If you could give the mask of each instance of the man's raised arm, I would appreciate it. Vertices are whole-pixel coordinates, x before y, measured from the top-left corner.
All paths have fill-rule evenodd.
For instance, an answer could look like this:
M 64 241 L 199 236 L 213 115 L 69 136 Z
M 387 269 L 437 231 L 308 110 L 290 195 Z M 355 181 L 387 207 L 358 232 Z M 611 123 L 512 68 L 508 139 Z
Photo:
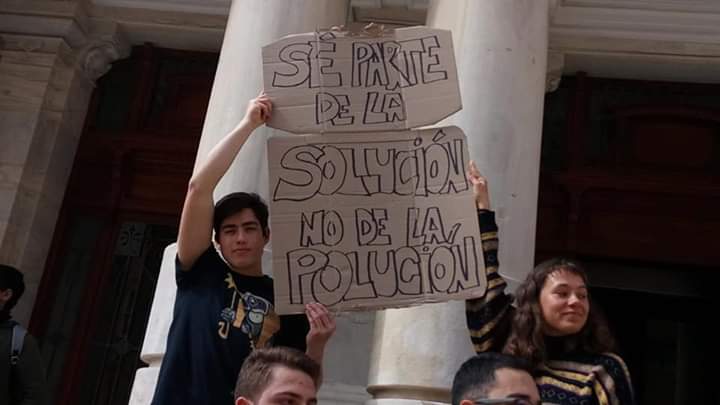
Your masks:
M 266 122 L 270 115 L 273 106 L 266 94 L 262 93 L 257 97 L 249 102 L 245 115 L 238 125 L 219 142 L 210 152 L 205 160 L 197 168 L 190 180 L 181 216 L 177 245 L 179 261 L 183 270 L 189 270 L 206 249 L 210 246 L 212 235 L 213 207 L 213 192 L 222 177 L 227 171 L 238 153 L 254 129 Z

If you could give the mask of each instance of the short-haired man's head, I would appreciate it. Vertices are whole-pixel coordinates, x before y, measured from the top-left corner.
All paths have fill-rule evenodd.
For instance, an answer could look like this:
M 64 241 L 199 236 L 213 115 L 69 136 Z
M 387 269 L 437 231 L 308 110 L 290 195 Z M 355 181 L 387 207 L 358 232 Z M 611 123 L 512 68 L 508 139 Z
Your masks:
M 225 219 L 247 208 L 251 209 L 261 226 L 265 237 L 269 235 L 268 219 L 269 215 L 268 207 L 259 195 L 255 193 L 236 192 L 227 195 L 220 199 L 215 205 L 213 219 L 213 228 L 215 232 L 215 240 L 219 242 L 219 237 L 222 224 Z
M 320 365 L 301 351 L 291 348 L 279 346 L 265 349 L 254 350 L 245 360 L 238 376 L 234 395 L 236 399 L 242 397 L 256 401 L 272 381 L 272 373 L 275 368 L 282 367 L 302 372 L 311 378 L 316 388 L 319 386 L 320 372 Z
M 496 371 L 500 369 L 509 369 L 523 371 L 532 376 L 531 365 L 523 359 L 514 356 L 493 352 L 487 352 L 476 355 L 464 362 L 456 373 L 454 377 L 451 394 L 452 394 L 452 405 L 458 405 L 464 399 L 475 398 L 473 399 L 485 398 L 496 382 Z
M 25 291 L 25 286 L 23 274 L 18 270 L 12 266 L 0 264 L 0 293 L 8 290 L 12 291 L 10 297 L 0 309 L 4 310 L 5 312 L 9 312 L 16 304 Z

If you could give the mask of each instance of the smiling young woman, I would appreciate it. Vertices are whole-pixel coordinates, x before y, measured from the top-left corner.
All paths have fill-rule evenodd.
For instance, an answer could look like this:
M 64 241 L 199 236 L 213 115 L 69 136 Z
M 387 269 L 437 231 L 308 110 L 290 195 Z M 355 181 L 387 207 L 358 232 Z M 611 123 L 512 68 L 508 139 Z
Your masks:
M 563 404 L 634 405 L 633 393 L 628 371 L 623 360 L 615 352 L 615 343 L 603 316 L 593 304 L 588 288 L 587 274 L 579 263 L 562 258 L 551 259 L 538 265 L 517 289 L 514 306 L 513 297 L 505 292 L 507 284 L 499 273 L 498 252 L 498 231 L 493 212 L 489 210 L 489 195 L 486 181 L 472 164 L 468 170 L 468 177 L 474 189 L 478 213 L 488 289 L 483 297 L 467 301 L 466 312 L 470 335 L 476 352 L 496 351 L 518 356 L 531 362 L 535 370 L 535 377 L 542 401 Z

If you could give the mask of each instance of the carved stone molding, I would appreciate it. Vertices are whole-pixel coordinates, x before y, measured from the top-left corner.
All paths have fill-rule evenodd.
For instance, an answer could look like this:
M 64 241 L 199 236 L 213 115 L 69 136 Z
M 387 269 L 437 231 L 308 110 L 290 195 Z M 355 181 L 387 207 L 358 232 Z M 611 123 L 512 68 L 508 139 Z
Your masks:
M 79 70 L 84 73 L 87 78 L 93 82 L 105 74 L 109 71 L 114 61 L 128 57 L 131 51 L 131 45 L 120 29 L 118 24 L 109 20 L 99 19 L 93 20 L 92 29 L 84 46 L 77 50 L 76 57 L 76 64 Z
M 231 5 L 231 0 L 91 0 L 92 3 L 98 6 L 117 8 L 125 8 L 154 10 L 174 12 L 181 12 L 218 15 L 227 15 Z
M 122 41 L 103 39 L 98 39 L 91 42 L 80 51 L 78 59 L 78 66 L 93 83 L 109 71 L 113 62 L 126 57 L 130 55 L 130 46 Z
M 88 18 L 82 3 L 69 1 L 0 1 L 0 28 L 2 32 L 20 35 L 61 38 L 72 48 L 79 46 L 84 42 L 88 26 Z
M 564 54 L 565 71 L 569 73 L 583 71 L 592 76 L 599 77 L 647 80 L 701 82 L 716 83 L 720 81 L 717 73 L 720 68 L 720 4 L 715 0 L 696 0 L 692 1 L 672 0 L 655 1 L 643 0 L 561 0 L 551 20 L 549 33 L 550 48 Z
M 575 6 L 588 8 L 591 7 L 610 9 L 643 10 L 648 11 L 674 11 L 688 13 L 715 13 L 720 12 L 720 4 L 715 0 L 550 0 L 562 3 L 562 7 L 570 7 Z
M 630 40 L 649 40 L 657 43 L 651 49 L 641 48 L 632 50 L 637 53 L 676 54 L 683 54 L 685 50 L 683 43 L 720 44 L 720 5 L 714 0 L 715 5 L 711 7 L 710 2 L 664 1 L 651 2 L 602 0 L 563 0 L 555 11 L 550 28 L 551 44 L 577 39 L 573 45 L 579 48 L 596 47 L 596 44 L 585 44 L 581 41 L 587 38 L 604 38 L 610 47 L 617 43 L 621 44 Z M 670 8 L 670 4 L 679 7 L 681 3 L 687 3 L 685 9 Z M 690 4 L 703 4 L 704 8 L 693 8 Z
M 378 404 L 387 403 L 382 400 L 390 400 L 389 403 L 393 403 L 403 401 L 414 400 L 420 403 L 432 402 L 433 403 L 450 403 L 450 390 L 447 388 L 416 386 L 397 384 L 387 384 L 385 385 L 368 385 L 367 390 Z
M 393 27 L 397 27 L 419 25 L 425 25 L 429 0 L 351 0 L 350 4 L 352 12 L 347 23 L 381 23 Z
M 357 386 L 329 381 L 322 385 L 321 389 L 318 394 L 320 403 L 328 405 L 332 405 L 339 404 L 346 405 L 350 404 L 355 405 L 361 405 L 366 403 L 371 397 L 367 392 L 365 386 Z
M 559 86 L 563 73 L 565 62 L 565 57 L 563 53 L 550 50 L 548 52 L 547 61 L 546 84 L 546 93 L 555 91 Z

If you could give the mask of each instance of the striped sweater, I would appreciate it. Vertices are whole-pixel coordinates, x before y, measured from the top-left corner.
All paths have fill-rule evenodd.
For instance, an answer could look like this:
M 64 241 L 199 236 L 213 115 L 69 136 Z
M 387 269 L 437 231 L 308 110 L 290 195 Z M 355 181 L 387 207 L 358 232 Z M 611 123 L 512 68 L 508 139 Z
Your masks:
M 618 355 L 611 353 L 598 354 L 584 353 L 564 353 L 560 350 L 555 351 L 549 350 L 549 359 L 537 368 L 535 375 L 539 387 L 541 399 L 545 402 L 561 404 L 594 405 L 627 405 L 634 404 L 632 388 L 627 367 Z M 466 315 L 471 338 L 476 352 L 501 351 L 509 335 L 513 312 L 512 297 L 505 292 L 506 283 L 498 271 L 498 238 L 494 212 L 481 209 L 478 213 L 486 269 L 487 291 L 483 297 L 466 301 Z M 550 348 L 553 342 L 546 342 Z

